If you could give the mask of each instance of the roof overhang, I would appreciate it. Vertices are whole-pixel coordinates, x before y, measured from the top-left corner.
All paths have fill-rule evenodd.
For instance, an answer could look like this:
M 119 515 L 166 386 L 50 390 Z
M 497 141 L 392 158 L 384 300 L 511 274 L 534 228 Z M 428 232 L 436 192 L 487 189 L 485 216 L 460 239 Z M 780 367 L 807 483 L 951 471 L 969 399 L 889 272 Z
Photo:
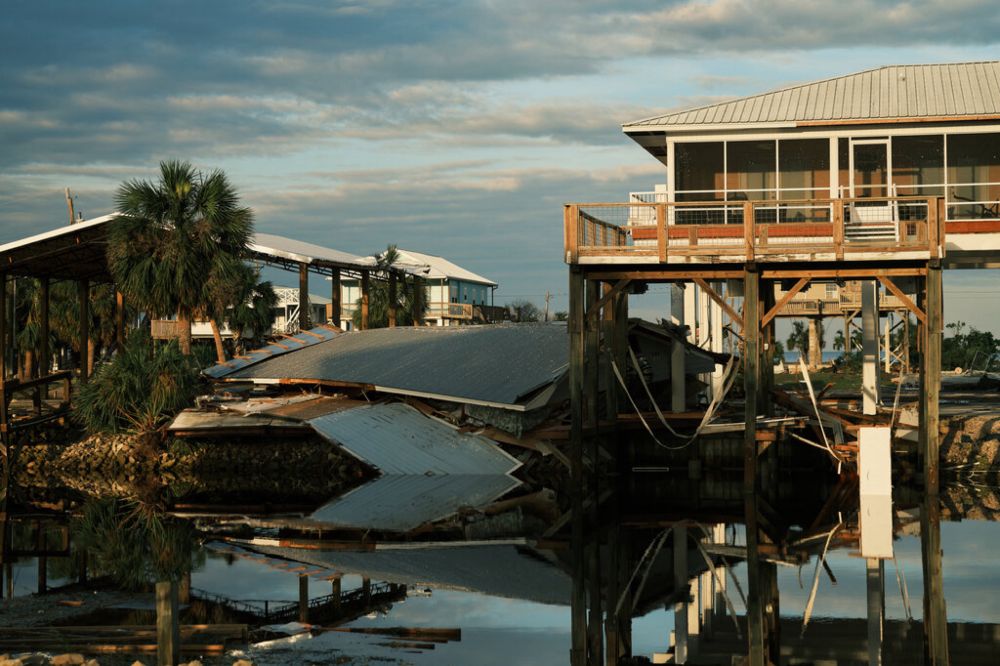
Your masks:
M 111 282 L 106 256 L 107 234 L 107 225 L 116 216 L 112 214 L 66 226 L 0 245 L 0 270 L 10 275 L 22 277 L 48 278 L 56 280 L 88 280 L 96 282 Z

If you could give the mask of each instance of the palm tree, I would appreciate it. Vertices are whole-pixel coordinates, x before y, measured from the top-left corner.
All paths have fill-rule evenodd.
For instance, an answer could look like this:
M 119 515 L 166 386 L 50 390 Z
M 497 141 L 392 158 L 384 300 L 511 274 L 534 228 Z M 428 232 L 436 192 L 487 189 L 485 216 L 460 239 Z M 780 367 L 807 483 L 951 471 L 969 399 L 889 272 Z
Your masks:
M 369 290 L 369 328 L 380 328 L 388 326 L 389 298 L 388 279 L 393 266 L 399 262 L 399 253 L 395 245 L 389 245 L 384 253 L 377 257 L 377 264 L 373 274 L 380 279 L 372 280 Z M 427 308 L 425 287 L 422 280 L 415 276 L 400 275 L 397 268 L 397 277 L 402 277 L 398 280 L 396 298 L 397 324 L 403 326 L 410 325 L 423 319 Z M 361 327 L 361 300 L 357 299 L 352 319 L 356 329 Z
M 242 348 L 247 340 L 254 344 L 262 343 L 273 327 L 278 298 L 270 281 L 259 281 L 259 273 L 252 267 L 245 264 L 245 271 L 237 283 L 224 315 L 235 335 L 237 345 Z M 217 355 L 220 351 L 221 337 L 217 341 Z M 224 358 L 220 357 L 220 362 L 225 362 Z
M 177 315 L 181 350 L 188 356 L 191 351 L 191 320 L 207 316 L 218 301 L 220 289 L 228 290 L 240 277 L 253 227 L 252 210 L 240 205 L 238 194 L 222 171 L 217 170 L 205 175 L 186 162 L 161 161 L 159 182 L 132 180 L 122 184 L 115 195 L 119 213 L 108 233 L 108 262 L 113 278 L 128 301 L 154 316 Z

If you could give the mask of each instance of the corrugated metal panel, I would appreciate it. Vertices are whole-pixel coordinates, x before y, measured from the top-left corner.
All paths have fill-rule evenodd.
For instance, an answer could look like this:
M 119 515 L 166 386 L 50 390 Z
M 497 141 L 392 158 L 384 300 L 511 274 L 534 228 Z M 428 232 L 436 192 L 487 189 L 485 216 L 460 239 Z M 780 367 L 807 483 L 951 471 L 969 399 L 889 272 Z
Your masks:
M 486 438 L 459 432 L 445 424 L 425 416 L 410 406 L 400 403 L 390 403 L 365 406 L 329 414 L 309 420 L 310 425 L 323 437 L 338 444 L 355 456 L 379 469 L 385 474 L 491 474 L 504 475 L 518 468 L 520 463 Z
M 241 370 L 211 375 L 233 379 L 270 379 L 293 378 L 338 381 L 374 385 L 388 391 L 411 392 L 453 397 L 460 401 L 478 401 L 515 406 L 522 397 L 556 380 L 565 373 L 568 355 L 567 328 L 560 324 L 502 324 L 497 325 L 442 327 L 403 327 L 346 332 L 324 343 L 311 346 L 296 353 L 267 360 Z
M 396 531 L 409 531 L 425 523 L 443 519 L 466 507 L 479 507 L 492 502 L 520 485 L 520 481 L 506 475 L 483 475 L 453 474 L 432 476 L 416 475 L 387 475 L 365 484 L 315 511 L 309 518 L 315 522 L 333 526 Z
M 275 546 L 244 545 L 247 550 L 329 569 L 345 574 L 355 574 L 393 583 L 482 593 L 498 597 L 520 599 L 549 604 L 569 605 L 572 579 L 567 573 L 544 560 L 527 547 L 510 545 L 488 545 L 437 547 L 367 552 L 323 551 L 285 548 Z
M 319 326 L 308 331 L 285 337 L 279 341 L 249 352 L 237 358 L 232 358 L 225 363 L 212 366 L 202 371 L 202 374 L 215 379 L 219 379 L 263 361 L 269 360 L 292 351 L 298 351 L 333 339 L 342 334 L 330 328 L 323 326 Z
M 310 264 L 320 262 L 325 262 L 359 268 L 372 268 L 376 263 L 374 257 L 362 257 L 330 248 L 276 235 L 261 233 L 256 233 L 249 246 L 252 252 L 268 255 L 297 262 Z
M 497 286 L 496 282 L 467 270 L 442 257 L 396 248 L 403 262 L 424 265 L 429 269 L 424 276 L 431 279 L 456 279 L 468 282 Z
M 890 66 L 778 90 L 762 94 L 627 123 L 624 128 L 678 125 L 782 123 L 816 120 L 863 120 L 877 118 L 916 118 L 932 116 L 1000 115 L 1000 61 L 966 63 Z

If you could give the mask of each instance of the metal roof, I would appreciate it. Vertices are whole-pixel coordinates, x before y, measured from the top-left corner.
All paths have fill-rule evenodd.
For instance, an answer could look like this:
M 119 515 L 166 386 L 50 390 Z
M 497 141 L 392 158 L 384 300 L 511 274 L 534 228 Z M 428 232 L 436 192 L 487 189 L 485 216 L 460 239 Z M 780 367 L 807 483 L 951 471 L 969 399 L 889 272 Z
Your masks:
M 232 540 L 248 550 L 303 563 L 327 568 L 341 573 L 363 575 L 372 579 L 408 585 L 476 592 L 498 597 L 528 600 L 547 604 L 568 605 L 570 601 L 571 581 L 569 574 L 548 562 L 527 546 L 507 545 L 455 545 L 355 552 L 300 549 L 253 544 Z
M 351 491 L 318 509 L 308 519 L 328 526 L 394 531 L 409 531 L 429 522 L 440 520 L 468 507 L 475 508 L 491 503 L 520 485 L 519 481 L 505 474 L 455 474 L 430 476 L 409 474 L 382 476 Z
M 106 256 L 106 225 L 114 219 L 114 215 L 106 215 L 55 229 L 0 245 L 0 269 L 14 275 L 63 279 L 88 279 L 98 281 L 110 281 Z
M 283 336 L 280 341 L 273 342 L 261 348 L 250 351 L 240 356 L 230 359 L 224 363 L 215 365 L 203 370 L 202 374 L 217 379 L 256 363 L 282 355 L 290 351 L 295 351 L 330 340 L 342 334 L 332 328 L 322 325 L 301 333 L 291 336 Z
M 416 270 L 412 271 L 426 278 L 435 279 L 454 279 L 472 283 L 482 284 L 490 286 L 499 286 L 496 282 L 467 270 L 442 257 L 403 249 L 397 248 L 400 258 L 396 265 L 409 267 L 416 266 L 426 267 L 424 271 Z
M 249 245 L 251 252 L 259 258 L 266 260 L 270 259 L 295 263 L 326 267 L 345 268 L 351 270 L 371 269 L 377 264 L 373 257 L 362 257 L 338 250 L 277 235 L 262 233 L 255 233 Z
M 345 382 L 372 386 L 381 391 L 523 410 L 522 398 L 562 377 L 567 369 L 568 347 L 567 328 L 561 324 L 499 324 L 493 325 L 444 327 L 401 327 L 347 332 L 289 355 L 277 356 L 238 370 L 212 368 L 205 374 L 228 379 L 250 379 L 265 382 L 291 378 Z
M 387 474 L 441 475 L 445 474 L 504 475 L 518 468 L 521 464 L 485 437 L 463 433 L 445 423 L 425 416 L 412 407 L 402 403 L 383 403 L 363 406 L 335 412 L 308 420 L 310 425 L 323 437 L 341 446 L 354 456 Z
M 829 79 L 784 88 L 770 92 L 657 116 L 628 123 L 623 126 L 625 132 L 659 131 L 768 125 L 775 126 L 797 126 L 803 124 L 830 124 L 863 122 L 941 120 L 1000 119 L 1000 61 L 887 66 Z

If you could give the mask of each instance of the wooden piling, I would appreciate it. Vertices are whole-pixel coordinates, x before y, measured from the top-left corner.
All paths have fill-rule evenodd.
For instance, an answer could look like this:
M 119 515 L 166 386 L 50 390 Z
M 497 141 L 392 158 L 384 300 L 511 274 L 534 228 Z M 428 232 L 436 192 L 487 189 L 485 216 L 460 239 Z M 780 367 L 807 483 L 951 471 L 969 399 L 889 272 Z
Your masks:
M 925 351 L 922 357 L 923 361 L 924 389 L 922 394 L 925 405 L 923 409 L 925 426 L 921 431 L 924 454 L 923 471 L 926 492 L 936 497 L 939 491 L 940 443 L 939 412 L 939 401 L 941 382 L 943 317 L 942 268 L 939 260 L 932 260 L 928 266 L 926 281 L 926 305 L 927 321 L 925 339 Z
M 299 263 L 299 330 L 305 330 L 311 328 L 310 316 L 309 293 L 309 282 L 308 265 L 304 263 Z
M 342 311 L 341 284 L 341 272 L 339 268 L 334 268 L 331 272 L 331 302 L 329 312 L 329 322 L 337 327 L 341 326 Z
M 576 266 L 570 268 L 569 285 L 569 312 L 570 354 L 568 374 L 571 411 L 570 447 L 571 501 L 572 596 L 571 601 L 571 666 L 586 666 L 586 594 L 584 544 L 584 514 L 583 501 L 584 483 L 583 460 L 583 424 L 584 416 L 583 399 L 585 318 L 584 298 L 585 280 L 581 270 Z
M 87 383 L 89 378 L 89 365 L 88 361 L 89 339 L 89 321 L 90 317 L 89 310 L 90 303 L 89 298 L 89 281 L 86 277 L 78 281 L 78 300 L 79 304 L 78 339 L 80 351 L 79 357 L 80 361 L 79 368 L 81 385 Z
M 299 613 L 299 622 L 305 624 L 309 623 L 309 577 L 306 575 L 298 575 L 299 591 L 298 607 Z
M 884 560 L 869 557 L 866 561 L 868 640 L 869 666 L 878 666 L 882 664 L 883 656 L 882 645 L 883 641 L 884 621 Z
M 364 601 L 364 606 L 367 610 L 371 605 L 371 580 L 367 577 L 363 577 L 362 582 L 363 597 Z
M 925 659 L 924 663 L 930 666 L 948 666 L 949 656 L 946 603 L 943 589 L 942 554 L 940 523 L 940 504 L 937 496 L 926 492 L 921 512 L 921 553 L 923 576 L 923 615 Z
M 361 293 L 361 330 L 367 330 L 369 327 L 369 304 L 370 282 L 370 272 L 367 270 L 361 270 L 361 277 L 360 285 Z
M 335 612 L 339 615 L 342 609 L 341 606 L 342 598 L 342 577 L 338 575 L 331 582 L 332 604 Z
M 395 271 L 390 271 L 388 281 L 388 327 L 393 328 L 397 326 L 397 276 Z
M 161 581 L 156 583 L 157 642 L 157 666 L 178 666 L 180 653 L 180 635 L 177 581 Z

